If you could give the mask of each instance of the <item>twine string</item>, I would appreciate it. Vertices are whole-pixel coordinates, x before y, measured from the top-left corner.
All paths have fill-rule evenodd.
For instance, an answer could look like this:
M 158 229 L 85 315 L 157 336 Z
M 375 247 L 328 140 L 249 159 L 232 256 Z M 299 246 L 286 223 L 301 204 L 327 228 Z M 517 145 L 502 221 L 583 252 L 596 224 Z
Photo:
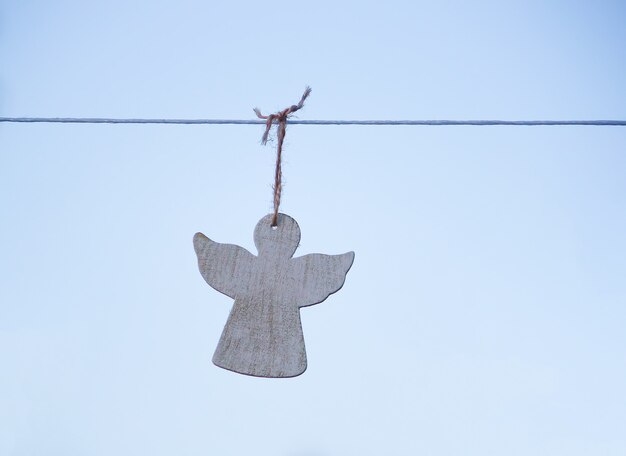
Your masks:
M 273 190 L 273 199 L 274 211 L 271 226 L 276 228 L 278 221 L 278 213 L 281 199 L 282 187 L 282 152 L 283 144 L 286 132 L 287 121 L 291 115 L 302 108 L 306 99 L 311 94 L 311 87 L 306 88 L 298 104 L 289 107 L 276 113 L 268 115 L 263 115 L 257 107 L 253 109 L 258 118 L 266 120 L 265 129 L 261 141 L 263 145 L 267 144 L 272 126 L 275 120 L 277 123 L 277 154 Z

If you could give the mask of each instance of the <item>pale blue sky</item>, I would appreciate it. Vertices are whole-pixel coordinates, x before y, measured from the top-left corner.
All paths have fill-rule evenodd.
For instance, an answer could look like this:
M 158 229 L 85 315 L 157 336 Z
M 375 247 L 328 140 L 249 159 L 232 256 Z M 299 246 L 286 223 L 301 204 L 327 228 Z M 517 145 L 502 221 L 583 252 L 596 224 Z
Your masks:
M 626 455 L 626 127 L 289 127 L 286 140 L 283 210 L 298 220 L 303 238 L 297 254 L 357 252 L 344 288 L 325 302 L 301 312 L 310 366 L 303 376 L 286 381 L 244 377 L 214 367 L 210 360 L 233 301 L 209 288 L 199 275 L 191 241 L 195 231 L 254 250 L 251 233 L 258 220 L 271 210 L 274 149 L 260 146 L 261 126 L 0 125 L 0 455 L 220 455 L 291 456 L 378 455 Z M 332 2 L 291 3 L 171 1 L 2 1 L 0 5 L 0 116 L 65 116 L 251 118 L 254 105 L 271 112 L 297 101 L 307 83 L 314 91 L 299 117 L 305 119 L 626 119 L 626 8 L 622 1 Z

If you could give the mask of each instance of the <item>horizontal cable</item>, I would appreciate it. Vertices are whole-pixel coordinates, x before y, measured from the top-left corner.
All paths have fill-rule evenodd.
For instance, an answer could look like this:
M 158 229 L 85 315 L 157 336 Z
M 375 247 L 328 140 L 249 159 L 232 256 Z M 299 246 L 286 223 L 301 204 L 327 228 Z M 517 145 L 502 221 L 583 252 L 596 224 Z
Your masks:
M 364 126 L 377 125 L 399 126 L 403 125 L 410 126 L 530 126 L 626 126 L 626 120 L 307 120 L 289 119 L 288 123 L 298 125 L 360 125 Z M 245 120 L 233 119 L 151 119 L 129 118 L 63 118 L 55 117 L 51 118 L 41 117 L 0 117 L 0 122 L 25 123 L 73 123 L 96 124 L 189 124 L 226 125 L 265 125 L 267 121 L 258 119 Z

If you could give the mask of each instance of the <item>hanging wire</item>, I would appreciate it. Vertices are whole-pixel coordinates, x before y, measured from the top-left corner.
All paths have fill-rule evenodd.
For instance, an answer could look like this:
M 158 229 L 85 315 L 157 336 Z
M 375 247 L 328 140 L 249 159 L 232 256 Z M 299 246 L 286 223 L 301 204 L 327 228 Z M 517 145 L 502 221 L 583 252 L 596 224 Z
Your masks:
M 307 120 L 289 119 L 289 125 L 349 125 L 372 126 L 626 126 L 626 120 Z M 61 123 L 94 124 L 155 124 L 212 125 L 265 125 L 268 121 L 260 119 L 174 119 L 152 118 L 78 118 L 56 117 L 0 117 L 0 122 L 9 123 Z

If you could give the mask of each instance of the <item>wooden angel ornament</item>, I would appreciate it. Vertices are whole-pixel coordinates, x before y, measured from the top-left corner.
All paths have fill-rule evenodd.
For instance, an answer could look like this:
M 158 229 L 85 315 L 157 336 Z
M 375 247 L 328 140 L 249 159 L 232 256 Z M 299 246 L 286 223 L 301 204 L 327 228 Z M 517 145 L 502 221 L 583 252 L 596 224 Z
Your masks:
M 276 226 L 272 226 L 273 215 L 269 214 L 259 221 L 254 231 L 254 242 L 258 252 L 258 257 L 239 246 L 214 242 L 201 233 L 196 233 L 193 240 L 201 275 L 210 286 L 235 300 L 213 358 L 213 363 L 219 367 L 243 374 L 264 377 L 294 377 L 303 373 L 307 366 L 305 347 L 300 317 L 300 308 L 320 303 L 343 286 L 346 275 L 354 260 L 354 252 L 337 255 L 313 254 L 292 258 L 300 242 L 300 228 L 294 219 L 284 214 L 278 214 Z

